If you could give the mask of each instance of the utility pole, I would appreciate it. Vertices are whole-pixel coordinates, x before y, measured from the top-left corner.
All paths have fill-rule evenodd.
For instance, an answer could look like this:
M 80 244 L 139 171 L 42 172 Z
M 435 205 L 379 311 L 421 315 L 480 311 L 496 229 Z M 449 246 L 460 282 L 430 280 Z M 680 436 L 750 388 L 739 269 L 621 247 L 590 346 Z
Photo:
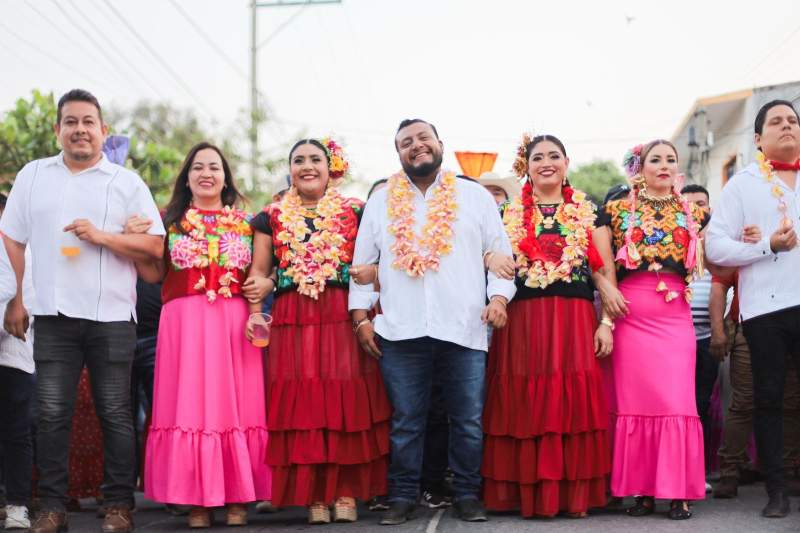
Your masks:
M 323 4 L 339 4 L 342 0 L 282 0 L 262 1 L 252 0 L 250 7 L 251 24 L 250 61 L 251 86 L 250 103 L 250 128 L 249 137 L 251 145 L 250 164 L 250 175 L 247 181 L 251 182 L 256 178 L 258 170 L 258 129 L 260 118 L 260 113 L 258 105 L 258 98 L 259 94 L 257 72 L 257 59 L 258 49 L 271 39 L 269 38 L 259 44 L 257 29 L 257 9 L 264 7 L 276 7 L 301 6 Z M 283 29 L 283 26 L 277 29 L 275 33 Z

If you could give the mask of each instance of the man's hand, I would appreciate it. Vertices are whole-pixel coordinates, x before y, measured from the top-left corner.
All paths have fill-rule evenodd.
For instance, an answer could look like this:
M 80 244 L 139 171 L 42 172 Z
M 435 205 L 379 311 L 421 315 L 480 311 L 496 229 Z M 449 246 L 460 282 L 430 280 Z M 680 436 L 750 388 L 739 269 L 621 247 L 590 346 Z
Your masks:
M 83 241 L 86 241 L 94 245 L 103 246 L 105 242 L 106 232 L 99 230 L 87 219 L 77 219 L 63 229 L 64 232 L 73 232 L 77 238 Z
M 723 326 L 719 327 L 712 327 L 709 349 L 710 353 L 715 360 L 722 362 L 728 354 L 727 351 L 727 337 Z
M 357 328 L 356 335 L 359 343 L 365 352 L 372 357 L 376 359 L 380 359 L 383 356 L 375 340 L 375 336 L 374 327 L 371 321 L 364 323 Z
M 25 334 L 28 330 L 29 326 L 29 316 L 19 295 L 11 299 L 7 306 L 4 318 L 4 329 L 11 335 L 24 341 L 26 340 Z
M 507 301 L 504 297 L 497 295 L 492 297 L 489 303 L 485 308 L 481 316 L 482 321 L 486 324 L 490 325 L 497 329 L 504 327 L 507 321 L 507 313 L 506 309 Z
M 797 235 L 792 226 L 788 225 L 781 225 L 781 227 L 772 234 L 770 238 L 770 247 L 774 254 L 783 251 L 788 251 L 797 246 Z
M 242 285 L 242 292 L 245 298 L 251 303 L 258 303 L 262 301 L 275 289 L 275 282 L 270 278 L 262 276 L 250 276 Z

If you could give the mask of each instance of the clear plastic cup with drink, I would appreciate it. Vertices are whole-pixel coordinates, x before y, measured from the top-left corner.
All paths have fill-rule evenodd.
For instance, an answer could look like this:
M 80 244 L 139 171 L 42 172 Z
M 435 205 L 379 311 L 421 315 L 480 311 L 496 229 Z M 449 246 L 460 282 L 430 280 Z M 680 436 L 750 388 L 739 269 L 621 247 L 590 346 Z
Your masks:
M 71 231 L 63 231 L 60 240 L 60 254 L 68 258 L 74 258 L 80 255 L 81 251 L 81 240 Z
M 261 348 L 267 347 L 269 344 L 272 319 L 271 315 L 263 313 L 252 313 L 249 318 L 248 321 L 252 329 L 253 336 L 251 342 L 255 346 Z

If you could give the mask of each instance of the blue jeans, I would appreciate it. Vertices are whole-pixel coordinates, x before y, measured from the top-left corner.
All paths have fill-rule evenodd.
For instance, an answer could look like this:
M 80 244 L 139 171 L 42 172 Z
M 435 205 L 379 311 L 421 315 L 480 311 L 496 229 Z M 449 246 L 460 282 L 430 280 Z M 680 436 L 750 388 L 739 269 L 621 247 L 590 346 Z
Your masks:
M 391 460 L 388 479 L 390 501 L 415 503 L 418 498 L 426 427 L 434 378 L 440 381 L 444 405 L 450 420 L 448 462 L 454 473 L 453 495 L 456 500 L 477 498 L 480 490 L 483 437 L 481 421 L 484 399 L 486 352 L 467 348 L 456 344 L 427 337 L 392 342 L 378 337 L 382 353 L 381 369 L 389 399 L 393 407 L 391 434 Z

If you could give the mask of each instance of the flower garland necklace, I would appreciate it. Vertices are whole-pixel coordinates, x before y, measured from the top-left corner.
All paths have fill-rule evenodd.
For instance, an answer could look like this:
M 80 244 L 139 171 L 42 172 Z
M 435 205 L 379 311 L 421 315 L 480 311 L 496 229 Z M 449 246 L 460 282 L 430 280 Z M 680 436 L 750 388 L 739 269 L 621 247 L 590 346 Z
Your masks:
M 414 191 L 409 180 L 403 172 L 398 172 L 388 179 L 387 207 L 390 223 L 388 230 L 396 239 L 390 249 L 395 257 L 392 266 L 397 269 L 403 269 L 411 277 L 423 276 L 428 268 L 438 272 L 441 256 L 448 254 L 452 251 L 453 225 L 456 215 L 455 173 L 447 171 L 443 174 L 430 200 L 428 200 L 427 219 L 422 229 L 422 235 L 418 237 L 415 233 L 414 204 Z M 425 255 L 419 250 L 428 250 Z
M 778 200 L 778 211 L 782 214 L 781 226 L 785 228 L 791 227 L 792 223 L 787 212 L 787 204 L 783 198 L 784 194 L 783 188 L 777 182 L 772 163 L 766 157 L 763 152 L 759 150 L 756 154 L 757 162 L 762 175 L 767 183 L 772 186 L 771 191 L 772 195 Z
M 543 223 L 544 218 L 532 189 L 531 182 L 527 181 L 522 191 L 522 196 L 514 200 L 506 210 L 503 217 L 507 232 L 510 238 L 518 269 L 526 277 L 525 286 L 544 289 L 549 285 L 559 281 L 570 283 L 572 279 L 571 275 L 574 268 L 580 268 L 588 254 L 591 246 L 590 233 L 596 216 L 591 203 L 582 191 L 575 191 L 570 187 L 563 187 L 564 202 L 558 206 L 555 218 L 567 232 L 565 243 L 559 263 L 548 261 L 543 255 L 536 236 L 537 227 Z
M 278 233 L 277 239 L 289 245 L 280 258 L 290 264 L 285 273 L 297 284 L 297 292 L 316 300 L 324 290 L 328 280 L 335 278 L 343 246 L 347 240 L 341 232 L 338 217 L 345 209 L 345 199 L 335 187 L 329 187 L 317 205 L 316 210 L 308 209 L 302 206 L 302 201 L 295 187 L 292 187 L 280 202 L 280 213 L 278 218 L 284 229 Z M 306 222 L 306 218 L 312 218 L 315 231 L 310 230 Z

